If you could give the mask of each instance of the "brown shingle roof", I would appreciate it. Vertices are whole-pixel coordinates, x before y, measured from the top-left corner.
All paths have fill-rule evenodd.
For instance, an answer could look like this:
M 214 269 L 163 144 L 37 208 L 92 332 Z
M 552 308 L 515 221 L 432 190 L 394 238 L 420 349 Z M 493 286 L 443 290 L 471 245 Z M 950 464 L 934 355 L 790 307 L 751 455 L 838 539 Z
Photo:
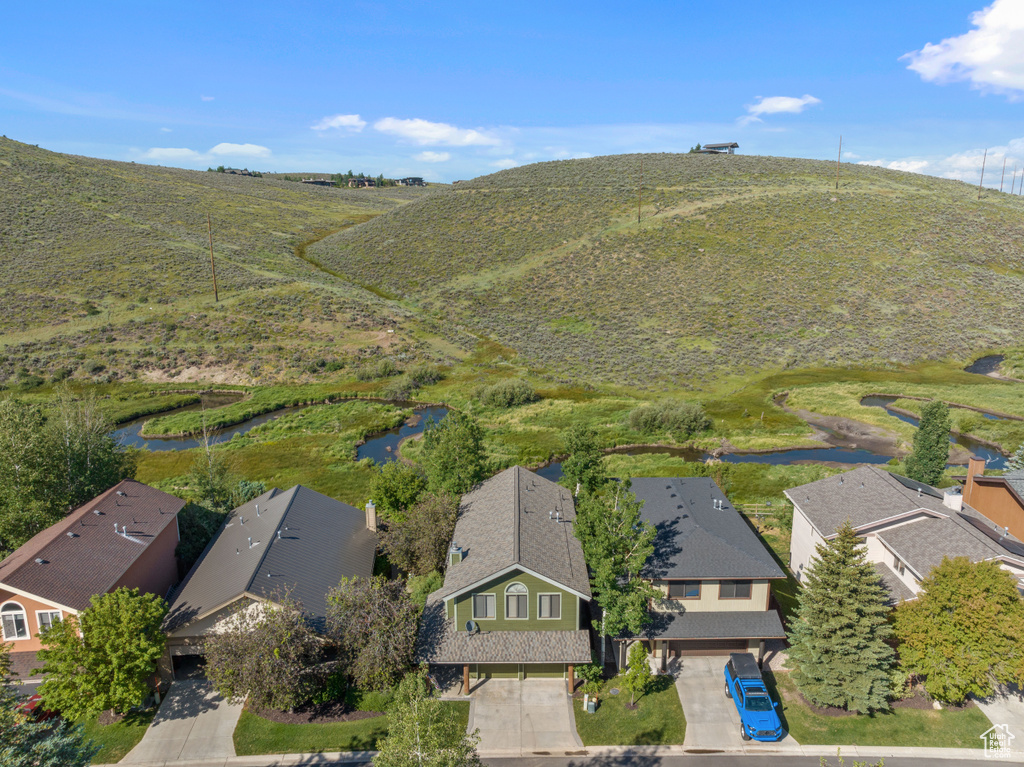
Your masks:
M 79 611 L 89 606 L 91 596 L 106 593 L 123 575 L 167 526 L 174 523 L 177 514 L 185 504 L 183 500 L 134 480 L 124 480 L 71 513 L 64 519 L 39 533 L 0 563 L 0 584 L 58 605 Z

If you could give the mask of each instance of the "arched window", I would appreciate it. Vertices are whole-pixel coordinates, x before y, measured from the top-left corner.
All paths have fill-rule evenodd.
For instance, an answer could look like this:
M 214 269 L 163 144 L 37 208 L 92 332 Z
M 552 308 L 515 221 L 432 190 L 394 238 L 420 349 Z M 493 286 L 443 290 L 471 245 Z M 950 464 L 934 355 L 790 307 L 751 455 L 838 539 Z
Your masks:
M 506 619 L 524 619 L 528 618 L 528 589 L 522 584 L 517 582 L 509 585 L 505 590 L 506 596 Z
M 15 602 L 9 602 L 0 607 L 0 620 L 2 620 L 2 629 L 3 639 L 9 641 L 14 640 L 29 639 L 29 634 L 26 613 L 23 607 Z

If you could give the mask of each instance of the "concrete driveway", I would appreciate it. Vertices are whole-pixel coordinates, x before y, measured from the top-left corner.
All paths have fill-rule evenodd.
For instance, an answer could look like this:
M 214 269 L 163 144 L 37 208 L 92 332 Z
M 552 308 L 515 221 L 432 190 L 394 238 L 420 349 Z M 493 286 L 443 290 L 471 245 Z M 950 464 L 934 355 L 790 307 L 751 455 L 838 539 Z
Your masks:
M 230 704 L 215 692 L 208 680 L 181 680 L 173 682 L 152 723 L 137 746 L 122 759 L 121 763 L 162 762 L 172 760 L 186 760 L 235 756 L 233 734 L 242 710 L 242 704 Z
M 687 747 L 705 748 L 743 747 L 761 744 L 743 741 L 740 732 L 740 719 L 733 700 L 725 696 L 723 670 L 728 658 L 721 656 L 695 656 L 676 659 L 674 667 L 669 670 L 676 675 L 676 685 L 686 720 L 686 733 L 683 745 Z M 787 734 L 774 747 L 799 745 Z
M 560 679 L 539 679 L 529 680 L 489 679 L 478 684 L 471 694 L 473 701 L 469 730 L 479 729 L 481 739 L 478 750 L 489 753 L 501 752 L 518 755 L 528 755 L 536 751 L 554 752 L 580 749 L 582 745 L 576 732 L 571 700 L 567 694 L 565 681 Z
M 1019 750 L 1024 744 L 1024 692 L 1018 686 L 1003 686 L 997 688 L 996 694 L 988 698 L 974 700 L 993 725 L 1008 725 L 1009 733 L 1013 736 L 1012 747 Z

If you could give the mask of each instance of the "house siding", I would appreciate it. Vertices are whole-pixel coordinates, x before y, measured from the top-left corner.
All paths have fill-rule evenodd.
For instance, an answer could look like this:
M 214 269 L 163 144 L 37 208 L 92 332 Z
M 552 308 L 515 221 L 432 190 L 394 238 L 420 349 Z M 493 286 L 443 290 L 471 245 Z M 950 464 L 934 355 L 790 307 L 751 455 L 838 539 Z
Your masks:
M 537 577 L 520 571 L 514 571 L 499 578 L 482 583 L 459 596 L 449 600 L 449 615 L 453 617 L 457 630 L 463 631 L 467 620 L 477 620 L 482 631 L 508 631 L 523 630 L 540 631 L 577 630 L 578 624 L 579 598 L 571 593 Z M 521 583 L 528 589 L 528 619 L 508 619 L 505 615 L 505 588 L 512 583 Z M 561 594 L 561 619 L 538 619 L 538 598 L 540 594 Z M 472 595 L 490 593 L 495 594 L 495 619 L 477 619 L 472 616 Z
M 33 598 L 24 597 L 4 589 L 0 589 L 0 606 L 10 602 L 14 602 L 20 605 L 25 610 L 29 635 L 28 639 L 14 640 L 5 640 L 12 653 L 35 652 L 43 648 L 37 636 L 40 629 L 38 621 L 37 611 L 45 611 L 60 610 L 62 618 L 72 613 L 55 605 Z M 0 642 L 4 642 L 1 633 Z
M 109 591 L 122 587 L 138 588 L 141 593 L 152 593 L 166 598 L 170 589 L 178 580 L 178 571 L 175 551 L 179 540 L 177 522 L 169 525 L 156 537 Z
M 701 593 L 699 599 L 667 599 L 668 580 L 655 580 L 651 583 L 664 594 L 663 609 L 684 610 L 690 612 L 715 612 L 764 610 L 768 608 L 770 589 L 770 580 L 752 580 L 751 597 L 747 599 L 719 599 L 720 579 L 713 580 L 701 580 Z
M 964 502 L 981 513 L 998 526 L 1008 528 L 1010 533 L 1019 539 L 1024 540 L 1024 509 L 1006 486 L 1001 482 L 997 484 L 982 483 L 976 478 L 965 487 Z
M 815 529 L 799 507 L 795 505 L 791 532 L 790 561 L 789 565 L 798 580 L 802 580 L 803 572 L 809 565 L 811 560 L 815 555 L 817 545 L 825 543 L 824 539 Z

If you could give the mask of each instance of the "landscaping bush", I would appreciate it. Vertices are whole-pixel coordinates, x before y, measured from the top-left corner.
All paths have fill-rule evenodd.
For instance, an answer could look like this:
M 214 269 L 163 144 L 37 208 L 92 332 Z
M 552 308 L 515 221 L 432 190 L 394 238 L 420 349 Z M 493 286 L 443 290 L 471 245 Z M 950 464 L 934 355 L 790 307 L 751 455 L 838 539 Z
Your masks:
M 538 395 L 529 383 L 521 379 L 507 379 L 483 388 L 479 392 L 478 397 L 482 404 L 490 407 L 503 408 L 515 407 L 538 400 Z
M 430 593 L 437 590 L 443 586 L 444 578 L 440 572 L 435 571 L 425 575 L 415 575 L 410 577 L 408 581 L 408 588 L 411 600 L 423 608 Z

